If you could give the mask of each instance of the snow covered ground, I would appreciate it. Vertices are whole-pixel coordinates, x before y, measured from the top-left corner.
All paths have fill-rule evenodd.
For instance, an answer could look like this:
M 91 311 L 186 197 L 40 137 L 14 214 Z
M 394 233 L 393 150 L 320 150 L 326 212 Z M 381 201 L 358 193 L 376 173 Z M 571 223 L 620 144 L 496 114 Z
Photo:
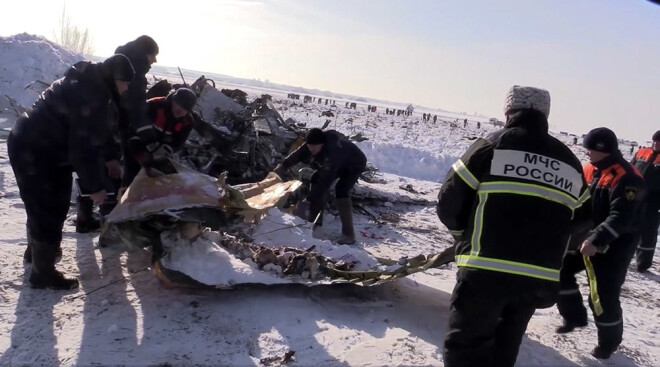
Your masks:
M 290 351 L 296 352 L 289 366 L 442 366 L 442 347 L 456 268 L 453 264 L 376 287 L 363 288 L 349 285 L 312 287 L 281 285 L 224 291 L 205 291 L 169 288 L 160 283 L 149 270 L 149 254 L 142 251 L 128 252 L 116 247 L 102 248 L 97 246 L 98 234 L 76 234 L 70 220 L 65 225 L 61 271 L 80 277 L 81 289 L 75 292 L 32 290 L 27 285 L 28 267 L 21 264 L 25 241 L 25 215 L 3 141 L 0 145 L 0 211 L 3 227 L 0 237 L 0 366 L 70 365 L 91 366 L 100 365 L 161 366 L 197 365 L 274 366 Z M 435 216 L 434 201 L 446 171 L 474 139 L 496 129 L 483 118 L 438 111 L 438 123 L 424 122 L 419 112 L 407 117 L 385 115 L 381 105 L 376 113 L 366 112 L 366 103 L 353 110 L 343 108 L 344 102 L 338 100 L 330 126 L 347 134 L 362 133 L 370 139 L 360 144 L 371 162 L 383 172 L 383 184 L 361 184 L 361 190 L 376 190 L 392 199 L 366 208 L 386 223 L 380 225 L 361 213 L 354 216 L 360 245 L 375 256 L 393 258 L 438 252 L 450 245 L 451 237 Z M 591 318 L 588 327 L 564 336 L 553 333 L 561 320 L 555 307 L 538 311 L 531 320 L 518 357 L 518 366 L 660 366 L 660 267 L 656 259 L 650 273 L 639 274 L 631 270 L 622 291 L 625 327 L 623 344 L 610 360 L 601 362 L 588 355 L 596 340 L 596 329 Z M 54 80 L 63 70 L 46 70 L 59 61 L 63 65 L 72 61 L 45 46 L 34 47 L 22 38 L 14 42 L 28 44 L 9 49 L 7 39 L 0 39 L 0 82 L 0 96 L 7 94 L 20 101 L 26 80 L 42 72 Z M 326 120 L 319 114 L 331 107 L 286 99 L 286 91 L 269 91 L 283 117 L 320 127 Z M 264 241 L 300 241 L 301 234 L 282 231 L 258 239 Z M 339 219 L 329 215 L 323 225 L 327 232 L 339 231 Z M 571 147 L 572 136 L 555 134 Z M 265 91 L 245 88 L 252 98 Z M 582 293 L 587 295 L 586 278 L 581 277 Z M 269 232 L 266 223 L 253 234 Z M 575 152 L 584 160 L 584 152 L 576 145 Z M 34 60 L 23 66 L 19 60 Z M 468 118 L 467 128 L 463 128 L 463 118 Z M 0 110 L 0 120 L 8 113 Z

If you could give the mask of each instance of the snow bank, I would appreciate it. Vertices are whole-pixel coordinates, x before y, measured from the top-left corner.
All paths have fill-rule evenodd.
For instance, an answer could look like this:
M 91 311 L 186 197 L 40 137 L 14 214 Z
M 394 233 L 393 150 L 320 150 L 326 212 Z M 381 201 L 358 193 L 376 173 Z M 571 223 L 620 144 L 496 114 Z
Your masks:
M 437 182 L 442 181 L 451 166 L 458 158 L 450 154 L 439 154 L 437 156 L 430 152 L 413 148 L 406 147 L 396 144 L 381 143 L 372 141 L 366 141 L 357 144 L 367 157 L 368 161 L 380 170 L 384 172 L 421 180 Z
M 23 33 L 7 37 L 0 37 L 0 95 L 7 95 L 18 101 L 23 107 L 30 107 L 44 88 L 43 87 L 62 77 L 64 72 L 73 64 L 83 59 L 82 55 L 73 53 L 50 41 L 38 36 Z M 46 84 L 34 83 L 35 81 L 40 81 Z

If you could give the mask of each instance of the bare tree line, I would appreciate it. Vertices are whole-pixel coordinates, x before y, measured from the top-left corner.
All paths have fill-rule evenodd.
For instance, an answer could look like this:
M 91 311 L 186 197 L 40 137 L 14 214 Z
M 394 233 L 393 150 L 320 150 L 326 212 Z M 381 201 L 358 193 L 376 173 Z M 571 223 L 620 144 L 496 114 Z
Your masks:
M 91 55 L 95 50 L 93 46 L 93 41 L 88 28 L 82 29 L 73 23 L 70 17 L 66 13 L 66 6 L 64 5 L 62 13 L 59 22 L 58 28 L 53 31 L 53 35 L 55 42 L 71 51 L 87 55 Z

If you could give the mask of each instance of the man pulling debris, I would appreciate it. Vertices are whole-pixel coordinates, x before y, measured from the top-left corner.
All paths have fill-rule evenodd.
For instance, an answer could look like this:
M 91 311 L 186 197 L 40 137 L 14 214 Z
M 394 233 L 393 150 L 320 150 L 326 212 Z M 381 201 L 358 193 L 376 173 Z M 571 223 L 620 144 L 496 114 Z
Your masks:
M 285 171 L 300 162 L 310 163 L 317 170 L 311 180 L 312 186 L 307 199 L 310 208 L 308 220 L 317 226 L 321 226 L 323 221 L 323 211 L 329 189 L 335 180 L 339 179 L 335 187 L 335 196 L 337 200 L 337 206 L 342 225 L 342 233 L 337 243 L 342 244 L 355 244 L 355 235 L 352 216 L 352 205 L 349 193 L 366 167 L 366 156 L 359 148 L 336 131 L 332 130 L 325 131 L 313 127 L 307 134 L 305 143 L 284 159 L 284 161 L 275 168 L 274 172 L 282 177 Z
M 8 138 L 8 150 L 10 159 L 27 215 L 27 248 L 23 259 L 32 264 L 29 280 L 31 288 L 73 289 L 78 287 L 78 279 L 68 278 L 55 269 L 56 258 L 61 255 L 62 228 L 68 212 L 72 188 L 72 172 L 76 171 L 83 186 L 89 190 L 91 199 L 99 205 L 106 200 L 105 182 L 105 157 L 102 149 L 113 132 L 113 126 L 116 120 L 120 96 L 127 91 L 129 83 L 134 77 L 133 67 L 126 56 L 118 54 L 106 59 L 102 64 L 83 61 L 76 63 L 65 74 L 64 78 L 55 81 L 39 98 L 33 105 L 28 116 L 18 119 Z
M 126 164 L 127 170 L 124 174 L 124 182 L 130 184 L 138 173 L 140 168 L 144 167 L 148 175 L 154 175 L 153 167 L 155 159 L 166 157 L 182 149 L 193 127 L 192 110 L 196 103 L 197 98 L 194 92 L 187 88 L 180 88 L 170 93 L 167 97 L 156 97 L 147 101 L 147 115 L 156 133 L 154 138 L 150 144 L 142 140 L 138 134 L 131 137 L 128 142 L 128 155 L 124 158 L 133 162 Z

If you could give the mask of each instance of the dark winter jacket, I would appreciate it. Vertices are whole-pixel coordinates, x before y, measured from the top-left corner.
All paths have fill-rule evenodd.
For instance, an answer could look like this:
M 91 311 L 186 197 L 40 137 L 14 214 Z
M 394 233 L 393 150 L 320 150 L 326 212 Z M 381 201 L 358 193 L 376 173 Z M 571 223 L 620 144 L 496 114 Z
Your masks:
M 92 193 L 104 189 L 105 147 L 113 133 L 118 115 L 116 89 L 112 76 L 102 76 L 100 64 L 82 61 L 72 66 L 65 74 L 63 78 L 56 81 L 46 90 L 32 106 L 27 118 L 19 119 L 12 130 L 11 137 L 15 146 L 21 146 L 20 154 L 12 158 L 20 162 L 13 162 L 13 166 L 20 166 L 23 174 L 47 173 L 59 167 L 72 166 L 80 178 L 82 184 Z
M 656 209 L 660 209 L 660 152 L 654 151 L 650 148 L 645 148 L 639 150 L 631 162 L 639 171 L 642 175 L 647 185 L 647 203 L 650 208 Z
M 287 169 L 301 162 L 308 163 L 317 170 L 317 176 L 309 196 L 315 197 L 324 192 L 331 186 L 334 180 L 344 173 L 359 173 L 365 170 L 367 160 L 365 155 L 355 144 L 344 138 L 336 131 L 332 130 L 324 131 L 325 141 L 321 150 L 316 156 L 312 155 L 306 144 L 301 145 L 299 148 L 286 157 L 282 163 L 282 168 Z
M 536 284 L 550 284 L 546 281 L 558 282 L 562 259 L 573 227 L 584 222 L 588 214 L 583 203 L 588 200 L 588 189 L 583 177 L 581 164 L 572 152 L 562 143 L 548 134 L 548 122 L 543 114 L 533 110 L 522 110 L 510 117 L 508 124 L 503 129 L 475 142 L 449 172 L 440 191 L 437 209 L 439 218 L 457 239 L 456 258 L 458 266 L 513 274 L 525 277 Z
M 172 114 L 172 107 L 170 99 L 166 97 L 156 97 L 147 101 L 147 115 L 156 133 L 156 146 L 167 145 L 173 152 L 177 152 L 181 150 L 193 127 L 193 119 L 191 113 L 177 120 Z M 129 145 L 131 152 L 135 158 L 139 160 L 142 154 L 145 154 L 148 150 L 145 144 L 138 135 L 131 137 Z
M 139 133 L 144 141 L 150 141 L 156 137 L 147 118 L 146 111 L 146 96 L 147 82 L 146 75 L 150 68 L 146 50 L 138 43 L 132 41 L 115 49 L 115 54 L 122 54 L 128 57 L 132 64 L 135 72 L 135 76 L 129 86 L 126 105 L 121 108 L 120 113 L 119 128 L 121 132 L 126 133 L 129 131 L 132 133 Z
M 619 151 L 598 162 L 585 165 L 584 170 L 585 178 L 590 186 L 592 215 L 595 226 L 588 238 L 594 246 L 598 247 L 600 252 L 606 252 L 609 246 L 630 246 L 637 232 L 646 193 L 645 183 L 639 171 L 635 168 L 622 157 Z

